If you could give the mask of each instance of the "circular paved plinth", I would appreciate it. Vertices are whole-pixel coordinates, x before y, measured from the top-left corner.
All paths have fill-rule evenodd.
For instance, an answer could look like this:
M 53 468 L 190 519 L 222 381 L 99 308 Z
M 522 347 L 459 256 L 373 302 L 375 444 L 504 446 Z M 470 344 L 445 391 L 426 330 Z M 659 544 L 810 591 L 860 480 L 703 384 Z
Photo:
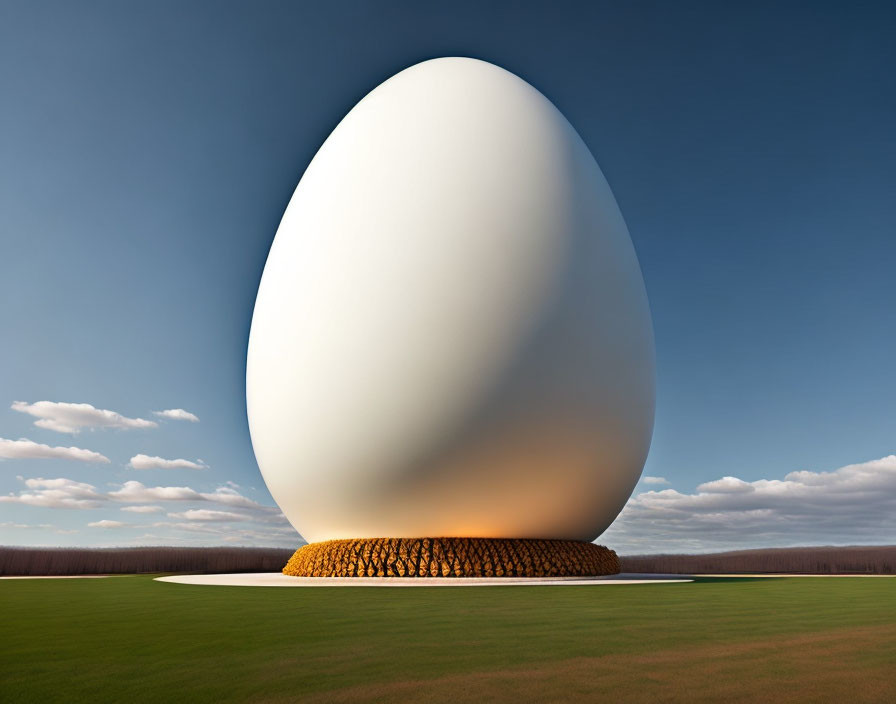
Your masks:
M 296 551 L 283 570 L 284 575 L 296 577 L 385 577 L 396 578 L 447 577 L 451 578 L 490 577 L 576 577 L 613 575 L 621 570 L 616 552 L 592 543 L 556 540 L 472 538 L 377 538 L 369 539 L 335 540 L 309 544 Z
M 235 574 L 181 575 L 158 577 L 155 581 L 200 586 L 295 587 L 454 587 L 526 586 L 592 586 L 658 584 L 691 582 L 691 578 L 682 578 L 676 575 L 651 575 L 633 574 L 602 577 L 509 578 L 417 577 L 409 578 L 387 577 L 330 577 L 292 577 L 277 573 L 241 573 Z

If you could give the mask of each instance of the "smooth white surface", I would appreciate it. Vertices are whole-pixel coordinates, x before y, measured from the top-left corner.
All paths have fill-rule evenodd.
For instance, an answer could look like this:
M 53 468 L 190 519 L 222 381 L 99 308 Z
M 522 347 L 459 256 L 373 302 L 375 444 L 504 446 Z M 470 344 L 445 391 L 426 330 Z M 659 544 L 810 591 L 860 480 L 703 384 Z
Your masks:
M 611 192 L 592 155 L 565 118 L 532 86 L 497 66 L 471 59 L 447 58 L 419 63 L 388 80 L 365 97 L 338 125 L 309 165 L 281 221 L 259 288 L 248 348 L 247 403 L 252 441 L 260 469 L 276 502 L 303 537 L 310 542 L 336 538 L 445 536 L 594 539 L 615 519 L 637 482 L 649 447 L 654 415 L 654 345 L 646 292 L 627 229 Z
M 582 578 L 319 578 L 286 576 L 281 573 L 239 573 L 237 574 L 183 575 L 160 577 L 155 581 L 194 585 L 292 587 L 364 587 L 487 586 L 589 586 L 670 583 L 681 583 L 694 581 L 686 578 L 646 578 L 642 575 L 618 575 L 610 577 Z

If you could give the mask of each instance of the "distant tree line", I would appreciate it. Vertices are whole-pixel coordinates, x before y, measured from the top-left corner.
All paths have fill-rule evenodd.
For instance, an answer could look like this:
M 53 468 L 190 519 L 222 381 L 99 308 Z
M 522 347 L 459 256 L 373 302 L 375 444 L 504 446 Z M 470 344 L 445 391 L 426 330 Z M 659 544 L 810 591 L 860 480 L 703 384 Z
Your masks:
M 0 547 L 0 576 L 21 576 L 179 572 L 204 573 L 262 572 L 280 571 L 295 550 L 276 548 L 209 547 L 61 548 Z
M 293 549 L 225 547 L 48 548 L 0 547 L 0 576 L 149 573 L 162 572 L 223 573 L 280 571 L 293 553 Z M 625 556 L 620 558 L 622 572 L 637 573 L 711 574 L 765 573 L 839 574 L 896 574 L 896 546 L 879 547 L 813 547 L 747 550 L 707 554 L 680 554 Z
M 851 546 L 847 547 L 806 547 L 745 550 L 707 554 L 664 554 L 621 557 L 621 571 L 632 573 L 718 574 L 758 573 L 839 574 L 896 574 L 896 546 Z

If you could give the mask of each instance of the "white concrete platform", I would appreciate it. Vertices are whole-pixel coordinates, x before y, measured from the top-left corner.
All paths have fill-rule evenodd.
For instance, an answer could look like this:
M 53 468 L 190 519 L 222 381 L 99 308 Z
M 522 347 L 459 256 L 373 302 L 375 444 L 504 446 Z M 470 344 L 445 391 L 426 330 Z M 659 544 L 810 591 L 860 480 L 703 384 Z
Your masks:
M 622 574 L 605 577 L 505 578 L 465 578 L 443 577 L 404 578 L 360 577 L 353 578 L 337 577 L 294 577 L 276 573 L 239 573 L 233 574 L 177 575 L 156 578 L 156 581 L 193 585 L 284 587 L 451 587 L 474 586 L 598 586 L 693 582 L 691 578 L 681 575 L 662 575 Z

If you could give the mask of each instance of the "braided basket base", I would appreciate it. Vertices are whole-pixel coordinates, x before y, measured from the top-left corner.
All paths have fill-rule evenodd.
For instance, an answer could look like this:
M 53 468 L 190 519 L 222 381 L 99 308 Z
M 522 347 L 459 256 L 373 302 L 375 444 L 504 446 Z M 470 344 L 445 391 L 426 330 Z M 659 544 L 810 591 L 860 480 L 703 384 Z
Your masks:
M 336 540 L 308 544 L 297 550 L 282 570 L 284 575 L 306 577 L 531 577 L 594 576 L 616 574 L 620 571 L 619 559 L 613 550 L 590 543 L 562 540 L 473 538 L 371 538 Z

